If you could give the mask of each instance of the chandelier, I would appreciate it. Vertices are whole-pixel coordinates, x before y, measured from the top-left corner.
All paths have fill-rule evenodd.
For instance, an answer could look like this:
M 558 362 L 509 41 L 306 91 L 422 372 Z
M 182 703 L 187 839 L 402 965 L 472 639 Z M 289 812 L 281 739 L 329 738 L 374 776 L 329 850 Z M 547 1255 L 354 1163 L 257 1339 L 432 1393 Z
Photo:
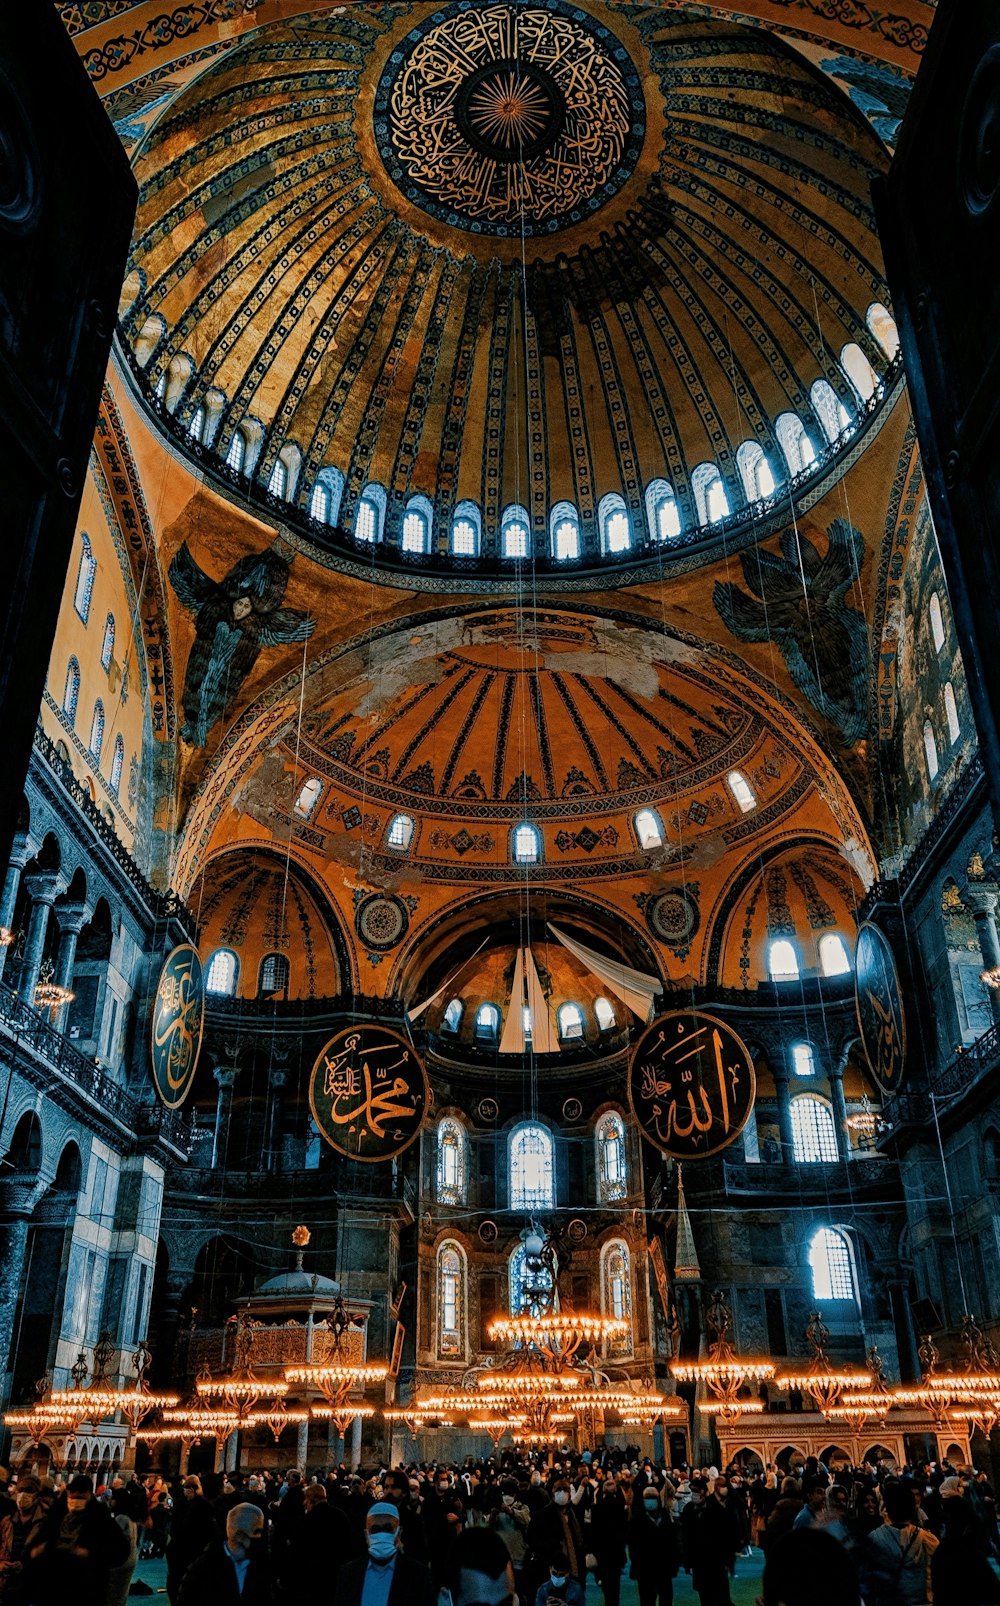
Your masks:
M 71 989 L 54 982 L 54 965 L 51 959 L 46 959 L 39 969 L 39 979 L 34 990 L 34 1003 L 40 1009 L 48 1009 L 53 1015 L 75 998 L 75 994 Z
M 558 1311 L 550 1314 L 533 1315 L 526 1313 L 515 1316 L 497 1318 L 488 1325 L 489 1338 L 512 1350 L 534 1351 L 547 1367 L 566 1368 L 585 1344 L 590 1351 L 596 1350 L 597 1345 L 620 1342 L 629 1335 L 629 1324 L 626 1319 Z
M 940 1355 L 929 1334 L 922 1335 L 918 1351 L 922 1374 L 921 1382 L 917 1387 L 904 1386 L 893 1391 L 895 1402 L 902 1405 L 913 1404 L 926 1410 L 937 1432 L 943 1433 L 953 1419 L 963 1418 L 976 1426 L 981 1426 L 990 1419 L 993 1403 L 1000 1398 L 1000 1357 L 973 1317 L 967 1314 L 962 1320 L 960 1337 L 966 1352 L 964 1371 L 941 1373 L 937 1370 Z
M 706 1385 L 715 1397 L 714 1401 L 706 1402 L 706 1414 L 718 1413 L 726 1420 L 732 1420 L 748 1411 L 755 1412 L 758 1403 L 740 1400 L 740 1390 L 750 1384 L 771 1379 L 775 1371 L 774 1363 L 762 1358 L 746 1358 L 738 1356 L 727 1338 L 733 1316 L 720 1289 L 713 1293 L 706 1312 L 706 1325 L 711 1336 L 707 1356 L 704 1360 L 670 1362 L 670 1371 L 678 1381 Z
M 804 1334 L 812 1348 L 813 1354 L 805 1371 L 790 1371 L 775 1378 L 776 1386 L 797 1389 L 811 1398 L 817 1410 L 826 1416 L 837 1409 L 845 1392 L 861 1393 L 872 1385 L 872 1374 L 855 1366 L 836 1366 L 827 1353 L 830 1333 L 819 1312 L 812 1312 Z
M 287 1383 L 275 1378 L 263 1379 L 258 1377 L 253 1369 L 252 1358 L 256 1323 L 246 1307 L 229 1321 L 235 1321 L 235 1356 L 232 1372 L 214 1377 L 202 1374 L 196 1380 L 197 1395 L 209 1405 L 236 1416 L 240 1425 L 248 1424 L 259 1402 L 267 1396 L 279 1397 L 288 1391 Z
M 219 1408 L 200 1408 L 195 1406 L 163 1410 L 164 1421 L 177 1423 L 181 1438 L 187 1437 L 193 1440 L 214 1436 L 219 1453 L 233 1434 L 247 1423 L 247 1419 L 238 1415 L 235 1411 Z
M 286 1367 L 284 1372 L 285 1388 L 304 1385 L 322 1395 L 322 1402 L 310 1407 L 315 1419 L 331 1421 L 342 1438 L 355 1419 L 368 1420 L 375 1415 L 375 1408 L 351 1399 L 352 1394 L 362 1391 L 370 1384 L 384 1382 L 390 1372 L 387 1363 L 356 1363 L 351 1361 L 344 1340 L 352 1324 L 342 1298 L 338 1298 L 326 1324 L 333 1336 L 332 1359 L 322 1365 L 309 1362 Z
M 151 1391 L 147 1376 L 152 1360 L 152 1352 L 146 1340 L 141 1340 L 131 1358 L 136 1375 L 135 1383 L 129 1387 L 113 1385 L 109 1376 L 109 1367 L 117 1349 L 109 1332 L 103 1332 L 93 1350 L 94 1374 L 89 1386 L 85 1386 L 87 1371 L 85 1353 L 81 1351 L 71 1373 L 75 1386 L 68 1390 L 53 1390 L 46 1401 L 35 1409 L 47 1413 L 66 1413 L 73 1424 L 71 1431 L 75 1434 L 83 1420 L 95 1425 L 104 1418 L 118 1414 L 125 1420 L 133 1438 L 140 1424 L 150 1415 L 177 1406 L 180 1397 L 176 1393 Z
M 255 1410 L 247 1420 L 247 1425 L 253 1427 L 264 1426 L 271 1431 L 276 1444 L 285 1430 L 289 1425 L 301 1425 L 310 1421 L 310 1410 L 303 1408 L 289 1407 L 278 1393 L 268 1406 Z

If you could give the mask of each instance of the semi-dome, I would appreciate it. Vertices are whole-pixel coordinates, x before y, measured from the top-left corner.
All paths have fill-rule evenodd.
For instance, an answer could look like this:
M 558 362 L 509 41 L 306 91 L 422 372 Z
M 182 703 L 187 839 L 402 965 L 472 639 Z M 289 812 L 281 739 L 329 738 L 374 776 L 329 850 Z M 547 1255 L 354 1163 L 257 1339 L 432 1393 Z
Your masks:
M 869 311 L 888 302 L 868 188 L 885 155 L 872 130 L 829 81 L 764 30 L 601 4 L 410 5 L 401 0 L 264 26 L 233 47 L 175 99 L 136 158 L 141 194 L 123 328 L 145 383 L 195 453 L 228 466 L 233 482 L 267 487 L 294 516 L 372 551 L 566 561 L 588 553 L 615 556 L 716 522 L 812 464 L 871 393 L 888 357 Z

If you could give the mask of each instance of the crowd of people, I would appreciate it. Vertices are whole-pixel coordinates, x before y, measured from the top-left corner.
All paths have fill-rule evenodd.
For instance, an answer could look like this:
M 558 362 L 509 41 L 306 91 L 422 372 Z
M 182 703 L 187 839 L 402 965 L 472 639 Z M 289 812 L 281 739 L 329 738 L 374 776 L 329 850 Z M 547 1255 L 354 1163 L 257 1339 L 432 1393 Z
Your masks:
M 902 1471 L 868 1467 L 833 1471 L 811 1458 L 781 1475 L 775 1470 L 662 1468 L 619 1451 L 579 1457 L 518 1458 L 361 1471 L 231 1473 L 122 1479 L 96 1487 L 85 1473 L 63 1480 L 0 1472 L 0 1606 L 125 1606 L 138 1556 L 165 1556 L 170 1606 L 583 1606 L 588 1577 L 598 1582 L 605 1606 L 620 1606 L 624 1578 L 634 1579 L 639 1606 L 672 1606 L 675 1578 L 684 1571 L 702 1606 L 731 1606 L 731 1583 L 741 1560 L 759 1546 L 765 1554 L 763 1606 L 1000 1606 L 999 1541 L 994 1493 L 983 1473 L 926 1463 Z

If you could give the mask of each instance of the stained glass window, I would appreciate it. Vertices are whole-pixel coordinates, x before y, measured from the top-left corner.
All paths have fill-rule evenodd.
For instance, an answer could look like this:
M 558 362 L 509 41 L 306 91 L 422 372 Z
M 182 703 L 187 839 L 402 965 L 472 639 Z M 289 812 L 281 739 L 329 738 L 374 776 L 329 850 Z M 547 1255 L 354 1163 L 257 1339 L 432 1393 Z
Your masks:
M 835 1162 L 839 1157 L 835 1125 L 830 1106 L 821 1099 L 807 1094 L 793 1098 L 790 1104 L 794 1160 L 801 1163 Z
M 551 1135 L 539 1124 L 527 1124 L 515 1129 L 510 1140 L 510 1208 L 526 1210 L 547 1209 L 554 1208 L 553 1149 Z
M 459 1205 L 465 1202 L 466 1184 L 465 1135 L 458 1122 L 446 1118 L 439 1123 L 437 1131 L 437 1195 L 440 1202 L 452 1205 Z
M 544 1262 L 528 1257 L 524 1244 L 520 1242 L 509 1257 L 509 1301 L 512 1315 L 529 1314 L 535 1316 L 545 1314 L 552 1306 L 553 1280 L 551 1270 Z
M 625 1134 L 623 1121 L 617 1113 L 611 1112 L 603 1117 L 597 1127 L 597 1154 L 599 1189 L 602 1202 L 617 1201 L 625 1198 L 627 1190 L 627 1178 L 625 1148 Z
M 221 996 L 235 996 L 239 968 L 237 956 L 231 949 L 218 949 L 213 953 L 208 967 L 205 984 L 206 991 Z
M 855 1284 L 850 1247 L 844 1234 L 823 1226 L 814 1233 L 809 1246 L 809 1257 L 814 1299 L 823 1301 L 855 1299 Z
M 463 1253 L 457 1244 L 448 1240 L 439 1247 L 437 1255 L 438 1281 L 438 1349 L 440 1355 L 461 1355 L 464 1351 L 465 1265 Z
M 606 1245 L 602 1253 L 602 1311 L 605 1316 L 624 1320 L 631 1323 L 632 1310 L 630 1264 L 628 1248 L 622 1241 L 614 1241 Z M 627 1354 L 632 1352 L 631 1326 L 628 1333 L 621 1339 L 608 1344 L 609 1353 Z
M 97 566 L 89 536 L 81 531 L 82 550 L 74 596 L 74 608 L 85 625 L 88 621 L 92 595 Z

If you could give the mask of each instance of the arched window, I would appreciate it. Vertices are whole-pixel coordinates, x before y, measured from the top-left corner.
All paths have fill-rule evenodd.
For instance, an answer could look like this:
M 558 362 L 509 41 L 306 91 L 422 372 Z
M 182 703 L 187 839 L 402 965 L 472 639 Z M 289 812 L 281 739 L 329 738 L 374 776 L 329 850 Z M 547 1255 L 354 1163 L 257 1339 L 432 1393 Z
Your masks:
M 751 811 L 756 807 L 757 799 L 750 785 L 741 772 L 734 770 L 728 774 L 727 783 L 734 798 L 741 812 L 746 813 Z
M 771 980 L 783 981 L 799 979 L 799 962 L 795 947 L 789 939 L 781 939 L 771 940 L 768 949 L 768 969 Z
M 630 1264 L 628 1249 L 624 1242 L 617 1240 L 606 1245 L 602 1251 L 601 1260 L 602 1280 L 602 1314 L 607 1317 L 631 1322 L 632 1310 Z M 623 1343 L 615 1344 L 616 1350 L 631 1349 L 630 1338 Z
M 557 1016 L 559 1038 L 563 1040 L 582 1039 L 584 1034 L 584 1023 L 583 1012 L 579 1004 L 574 1002 L 567 1002 L 560 1006 Z
M 450 1240 L 441 1244 L 437 1253 L 437 1269 L 438 1353 L 442 1356 L 462 1356 L 465 1352 L 465 1258 L 460 1246 Z
M 750 440 L 742 443 L 736 454 L 736 460 L 747 502 L 752 503 L 770 496 L 775 490 L 775 478 L 768 459 L 759 442 Z
M 559 561 L 573 561 L 579 558 L 581 544 L 579 518 L 576 508 L 570 502 L 558 502 L 550 513 L 550 536 L 552 556 Z
M 431 524 L 431 505 L 423 498 L 411 498 L 404 511 L 401 545 L 403 552 L 416 555 L 423 555 L 430 551 Z
M 103 703 L 99 698 L 95 704 L 93 713 L 89 744 L 90 751 L 95 763 L 99 765 L 102 752 L 105 722 L 105 715 Z
M 235 996 L 239 971 L 239 961 L 233 950 L 220 948 L 212 954 L 207 970 L 205 984 L 206 992 L 221 996 Z
M 464 1009 L 463 1001 L 457 997 L 453 997 L 445 1008 L 442 1019 L 442 1029 L 453 1034 L 459 1031 Z
M 473 1035 L 476 1042 L 487 1044 L 495 1043 L 499 1035 L 501 1017 L 499 1008 L 493 1003 L 485 1002 L 479 1006 L 476 1015 L 474 1025 Z
M 645 495 L 647 518 L 651 539 L 656 543 L 676 538 L 681 532 L 680 510 L 672 486 L 665 480 L 660 479 L 650 482 Z
M 548 1265 L 539 1260 L 529 1261 L 523 1241 L 514 1248 L 508 1263 L 510 1314 L 540 1316 L 549 1310 L 552 1302 L 553 1286 L 552 1272 Z
M 501 522 L 501 554 L 506 559 L 524 559 L 528 557 L 530 548 L 530 519 L 526 509 L 519 505 L 513 505 L 504 510 Z
M 792 1062 L 794 1074 L 801 1077 L 812 1077 L 815 1073 L 815 1059 L 812 1045 L 805 1042 L 799 1042 L 792 1045 Z
M 791 1099 L 790 1106 L 794 1160 L 800 1163 L 836 1162 L 839 1157 L 836 1130 L 830 1105 L 812 1094 L 802 1094 Z
M 923 738 L 929 778 L 932 782 L 936 778 L 939 768 L 939 764 L 936 740 L 931 722 L 927 720 L 924 725 L 923 732 Z
M 110 668 L 113 656 L 116 630 L 114 616 L 109 612 L 107 616 L 101 654 L 101 660 L 102 668 L 106 671 Z
M 308 778 L 303 784 L 293 806 L 293 811 L 296 816 L 305 820 L 311 819 L 323 790 L 323 784 L 318 777 L 313 776 Z
M 845 345 L 840 354 L 841 368 L 863 402 L 867 402 L 875 393 L 879 386 L 879 379 L 860 346 L 853 342 Z
M 118 799 L 120 791 L 124 759 L 124 742 L 120 733 L 115 739 L 109 785 L 112 793 Z
M 401 813 L 394 816 L 390 823 L 386 838 L 387 846 L 396 852 L 401 853 L 408 851 L 413 837 L 414 825 L 413 818 L 407 814 Z
M 610 1112 L 601 1118 L 596 1131 L 598 1188 L 600 1200 L 604 1203 L 619 1201 L 627 1196 L 627 1176 L 624 1122 L 616 1112 Z
M 779 416 L 775 425 L 775 432 L 787 463 L 790 475 L 794 477 L 810 466 L 815 460 L 816 454 L 814 445 L 798 415 L 790 411 Z
M 643 809 L 634 816 L 634 825 L 640 849 L 647 851 L 662 847 L 664 842 L 662 822 L 657 812 L 652 809 Z
M 96 576 L 97 566 L 89 536 L 81 531 L 82 548 L 74 596 L 74 609 L 85 625 L 88 621 L 94 582 Z
M 810 398 L 813 408 L 827 441 L 832 444 L 842 433 L 850 427 L 851 419 L 847 409 L 827 380 L 819 379 L 810 388 Z
M 290 965 L 287 957 L 279 953 L 269 953 L 264 956 L 261 962 L 258 975 L 258 996 L 262 997 L 283 995 L 287 998 L 290 980 Z
M 933 645 L 936 651 L 940 652 L 945 642 L 945 633 L 940 598 L 936 591 L 931 594 L 929 606 L 929 615 Z
M 599 1029 L 604 1032 L 616 1026 L 616 1018 L 614 1008 L 606 997 L 600 996 L 594 1002 L 595 1015 Z
M 243 430 L 239 428 L 232 435 L 226 455 L 226 466 L 236 474 L 244 474 L 247 455 L 247 438 Z
M 160 372 L 156 381 L 154 389 L 154 393 L 157 399 L 161 401 L 165 400 L 167 381 L 167 374 L 165 369 Z
M 335 525 L 338 519 L 344 484 L 343 474 L 336 468 L 328 467 L 321 471 L 315 483 L 310 503 L 310 516 L 319 522 L 329 525 Z
M 312 519 L 323 524 L 328 524 L 332 522 L 330 511 L 331 498 L 329 488 L 321 481 L 317 481 L 314 486 L 310 501 L 309 513 Z
M 474 502 L 466 501 L 458 504 L 455 510 L 451 528 L 450 548 L 453 555 L 462 556 L 478 556 L 481 548 L 481 519 L 479 507 Z
M 206 414 L 204 406 L 199 403 L 191 414 L 188 425 L 188 431 L 190 438 L 196 442 L 202 442 L 205 428 Z
M 703 462 L 692 471 L 691 484 L 700 525 L 707 525 L 715 523 L 726 517 L 730 511 L 729 502 L 718 466 L 713 462 Z
M 513 830 L 511 839 L 513 863 L 524 865 L 538 863 L 541 857 L 541 837 L 536 827 L 524 821 Z
M 632 542 L 630 522 L 625 502 L 619 494 L 611 493 L 602 498 L 598 507 L 598 519 L 602 552 L 607 555 L 614 555 L 630 550 Z
M 443 1119 L 437 1127 L 437 1197 L 440 1202 L 456 1206 L 464 1203 L 466 1195 L 466 1147 L 464 1131 L 454 1119 Z
M 380 541 L 383 536 L 386 497 L 384 489 L 379 485 L 373 483 L 365 486 L 358 504 L 355 517 L 354 536 L 357 541 L 367 544 L 374 544 Z
M 950 743 L 953 747 L 960 739 L 961 730 L 953 684 L 947 681 L 943 689 L 943 696 Z
M 68 662 L 63 701 L 63 711 L 70 723 L 74 725 L 77 711 L 80 688 L 80 670 L 77 658 L 73 657 Z
M 288 466 L 279 455 L 275 460 L 272 468 L 267 487 L 269 494 L 281 499 L 286 498 L 288 487 Z
M 533 1123 L 517 1127 L 511 1134 L 509 1154 L 510 1209 L 529 1211 L 551 1209 L 555 1206 L 552 1138 L 544 1127 Z
M 899 340 L 896 322 L 886 307 L 880 303 L 873 303 L 868 310 L 866 319 L 869 329 L 889 360 L 893 360 L 899 352 Z
M 813 1297 L 818 1301 L 856 1300 L 856 1291 L 852 1257 L 849 1243 L 844 1234 L 826 1226 L 816 1230 L 810 1241 L 808 1256 L 812 1282 Z
M 852 968 L 849 954 L 842 936 L 837 933 L 826 933 L 820 938 L 818 947 L 821 973 L 825 976 L 836 976 L 850 973 Z

